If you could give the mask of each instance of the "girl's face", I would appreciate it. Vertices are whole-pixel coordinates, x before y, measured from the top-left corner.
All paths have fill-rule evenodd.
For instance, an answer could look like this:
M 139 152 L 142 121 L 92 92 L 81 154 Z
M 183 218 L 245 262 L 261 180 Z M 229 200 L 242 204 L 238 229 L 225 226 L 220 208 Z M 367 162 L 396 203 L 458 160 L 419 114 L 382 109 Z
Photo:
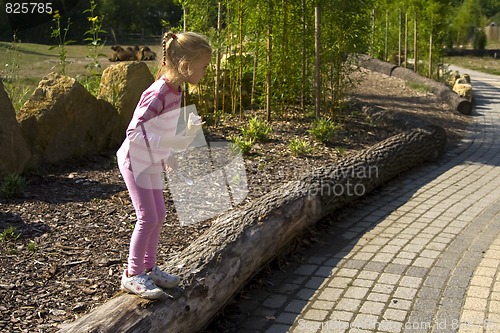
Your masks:
M 189 72 L 185 77 L 185 82 L 187 82 L 191 84 L 198 84 L 201 79 L 203 78 L 206 73 L 206 69 L 209 64 L 211 61 L 211 54 L 207 54 L 202 56 L 201 56 L 194 61 L 189 65 Z

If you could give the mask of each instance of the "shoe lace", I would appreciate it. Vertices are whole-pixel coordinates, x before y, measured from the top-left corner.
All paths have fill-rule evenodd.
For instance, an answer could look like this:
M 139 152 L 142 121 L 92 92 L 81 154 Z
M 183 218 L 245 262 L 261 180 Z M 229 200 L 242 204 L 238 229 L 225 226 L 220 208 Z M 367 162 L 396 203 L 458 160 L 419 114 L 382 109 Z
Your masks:
M 169 281 L 174 279 L 176 278 L 172 275 L 161 270 L 157 268 L 153 271 L 155 275 L 161 278 Z
M 147 287 L 153 287 L 155 286 L 154 283 L 150 277 L 146 275 L 139 275 L 141 276 L 136 276 L 136 281 L 143 284 Z

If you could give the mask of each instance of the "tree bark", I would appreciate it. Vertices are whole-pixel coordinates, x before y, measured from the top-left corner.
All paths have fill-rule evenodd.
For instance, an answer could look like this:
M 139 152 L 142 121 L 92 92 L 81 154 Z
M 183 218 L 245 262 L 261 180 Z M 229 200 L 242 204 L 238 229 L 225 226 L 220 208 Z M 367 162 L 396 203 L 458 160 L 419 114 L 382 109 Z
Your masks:
M 172 297 L 157 301 L 148 301 L 126 294 L 116 296 L 100 307 L 62 328 L 60 332 L 109 332 L 136 333 L 153 332 L 189 333 L 201 331 L 225 304 L 267 263 L 273 259 L 291 241 L 326 215 L 363 196 L 390 179 L 425 161 L 435 161 L 445 151 L 446 135 L 442 128 L 435 125 L 411 130 L 389 138 L 355 155 L 346 158 L 338 164 L 322 168 L 296 181 L 292 181 L 246 205 L 225 214 L 216 219 L 208 231 L 166 265 L 172 272 L 181 276 L 183 283 L 181 287 L 171 292 Z
M 271 120 L 272 86 L 272 42 L 273 38 L 272 33 L 272 1 L 268 0 L 267 9 L 267 29 L 268 37 L 267 35 L 266 54 L 266 67 L 267 65 L 266 74 L 266 118 L 269 123 Z
M 472 114 L 473 105 L 471 101 L 461 97 L 457 94 L 454 91 L 444 84 L 422 76 L 409 69 L 396 66 L 365 55 L 358 55 L 358 65 L 367 69 L 402 79 L 406 81 L 418 83 L 428 86 L 434 94 L 438 95 L 445 102 L 456 110 L 463 114 L 468 115 Z
M 221 1 L 218 2 L 217 27 L 217 32 L 216 34 L 217 42 L 215 71 L 214 86 L 214 110 L 215 124 L 219 123 L 218 122 L 218 114 L 220 106 L 219 101 L 219 90 L 220 78 L 221 56 L 221 52 L 220 50 L 221 46 L 220 37 L 222 25 L 222 18 L 221 5 L 222 7 Z
M 321 47 L 320 43 L 321 39 L 321 9 L 318 5 L 315 8 L 315 82 L 315 114 L 317 119 L 319 119 L 321 115 L 321 75 L 320 77 L 321 58 L 320 51 Z

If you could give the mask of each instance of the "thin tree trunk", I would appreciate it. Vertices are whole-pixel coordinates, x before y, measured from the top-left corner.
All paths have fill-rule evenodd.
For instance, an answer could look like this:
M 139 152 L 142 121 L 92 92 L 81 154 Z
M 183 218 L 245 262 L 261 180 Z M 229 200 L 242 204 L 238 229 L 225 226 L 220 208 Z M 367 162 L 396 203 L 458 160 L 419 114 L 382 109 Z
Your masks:
M 272 76 L 271 78 L 272 72 L 272 19 L 271 21 L 272 15 L 272 0 L 268 0 L 267 17 L 268 15 L 267 26 L 267 34 L 268 32 L 267 40 L 266 54 L 267 53 L 266 59 L 267 63 L 266 84 L 266 109 L 267 121 L 270 122 L 271 120 L 271 95 L 272 91 L 271 88 Z
M 257 68 L 258 64 L 259 52 L 260 48 L 256 45 L 255 49 L 253 65 L 252 76 L 252 84 L 250 102 L 251 100 L 252 109 L 255 104 L 255 89 L 257 78 Z M 257 33 L 257 41 L 260 40 L 260 35 L 261 34 Z
M 238 73 L 236 70 L 236 62 L 237 58 L 236 55 L 237 53 L 235 45 L 233 45 L 234 39 L 233 40 L 233 35 L 234 34 L 230 33 L 230 49 L 232 61 L 231 66 L 230 85 L 231 107 L 231 111 L 234 116 L 236 113 L 237 102 L 236 104 L 237 97 L 236 94 L 238 82 L 237 81 L 238 77 Z
M 399 20 L 398 41 L 398 66 L 401 66 L 402 48 L 402 14 L 401 9 L 398 10 L 399 16 L 398 14 Z
M 405 13 L 405 31 L 404 44 L 405 42 L 404 51 L 404 66 L 406 69 L 408 62 L 408 15 L 406 11 Z
M 225 70 L 223 78 L 222 97 L 222 104 L 221 106 L 224 113 L 225 113 L 226 107 L 226 96 L 228 80 L 228 71 L 227 54 L 228 56 L 230 51 L 229 46 L 229 44 L 228 44 L 225 51 L 226 57 Z
M 321 33 L 320 28 L 320 24 L 321 18 L 320 20 L 321 11 L 319 6 L 316 6 L 315 9 L 315 112 L 316 118 L 320 119 L 321 113 L 320 109 L 321 105 L 321 87 L 320 66 L 321 62 L 320 61 L 320 37 Z
M 301 108 L 304 113 L 305 109 L 305 97 L 306 83 L 306 79 L 307 71 L 306 73 L 307 50 L 307 46 L 306 37 L 307 39 L 306 29 L 307 25 L 306 24 L 307 17 L 306 4 L 306 0 L 302 0 L 302 13 L 303 11 L 302 20 L 303 20 L 302 25 L 302 79 L 301 86 L 302 84 L 301 95 Z
M 417 13 L 415 11 L 414 16 L 414 70 L 417 74 L 418 72 L 418 28 Z
M 238 90 L 239 92 L 239 107 L 240 119 L 243 119 L 243 99 L 242 95 L 243 75 L 243 0 L 240 0 L 239 5 L 239 12 L 238 10 L 239 16 L 239 72 L 238 76 L 239 84 Z
M 388 59 L 388 44 L 389 26 L 389 15 L 388 10 L 386 10 L 385 21 L 385 40 L 384 57 L 384 61 L 387 61 Z
M 375 9 L 372 9 L 372 13 L 371 16 L 372 22 L 371 27 L 372 25 L 371 41 L 370 52 L 370 56 L 372 56 L 373 58 L 374 54 L 373 50 L 375 43 Z
M 217 117 L 220 105 L 219 104 L 219 97 L 220 71 L 221 57 L 220 46 L 221 44 L 220 39 L 220 35 L 222 23 L 221 10 L 222 4 L 220 0 L 218 3 L 217 32 L 217 41 L 216 60 L 214 92 L 214 106 L 215 126 L 217 126 L 218 121 Z
M 184 106 L 187 106 L 188 104 L 189 93 L 188 92 L 188 84 L 186 83 L 184 83 L 183 94 Z M 186 7 L 183 7 L 183 30 L 184 32 L 187 31 L 187 12 Z
M 432 78 L 433 74 L 433 63 L 432 59 L 433 53 L 432 51 L 433 47 L 433 27 L 432 16 L 431 19 L 431 30 L 429 40 L 429 68 L 428 77 L 431 78 Z

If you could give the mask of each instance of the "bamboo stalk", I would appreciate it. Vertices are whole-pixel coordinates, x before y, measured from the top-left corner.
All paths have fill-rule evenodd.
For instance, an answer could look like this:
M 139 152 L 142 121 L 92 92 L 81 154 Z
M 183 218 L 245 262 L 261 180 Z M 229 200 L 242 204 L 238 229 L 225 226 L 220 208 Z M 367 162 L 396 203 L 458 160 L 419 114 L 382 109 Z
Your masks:
M 321 14 L 319 5 L 315 9 L 315 110 L 316 118 L 320 118 L 320 113 L 321 91 L 321 87 L 320 66 L 320 33 L 321 35 L 320 26 L 320 16 Z

